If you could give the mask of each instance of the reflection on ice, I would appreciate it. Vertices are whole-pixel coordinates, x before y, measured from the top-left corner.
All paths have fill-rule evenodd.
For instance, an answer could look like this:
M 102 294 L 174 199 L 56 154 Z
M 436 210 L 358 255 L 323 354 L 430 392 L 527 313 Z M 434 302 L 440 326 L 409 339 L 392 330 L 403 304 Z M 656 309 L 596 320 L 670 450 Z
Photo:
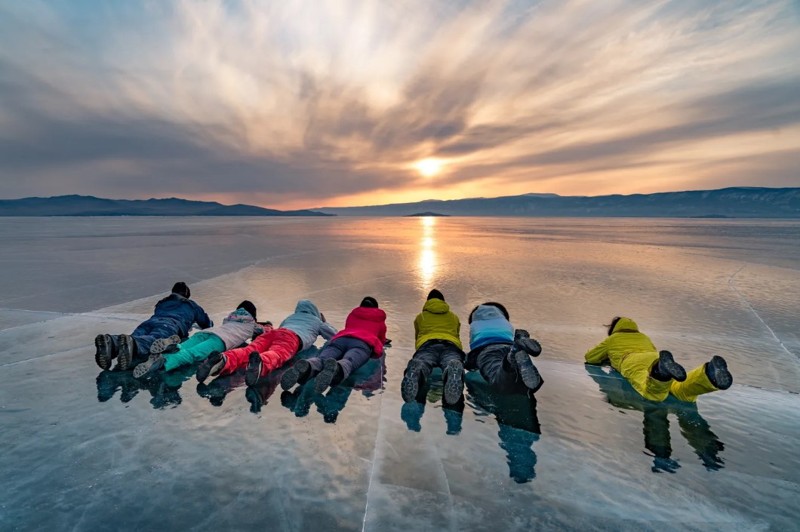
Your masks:
M 0 530 L 195 529 L 374 530 L 690 529 L 791 530 L 800 522 L 800 456 L 798 302 L 800 298 L 799 222 L 677 220 L 383 219 L 243 220 L 151 219 L 0 221 L 5 276 L 0 276 L 0 412 L 4 490 L 0 508 Z M 336 327 L 365 294 L 380 299 L 394 347 L 324 395 L 313 394 L 313 381 L 288 393 L 277 389 L 282 367 L 247 389 L 242 372 L 197 385 L 191 367 L 141 382 L 126 372 L 97 372 L 91 342 L 99 332 L 128 333 L 149 315 L 163 288 L 180 279 L 190 282 L 193 296 L 217 321 L 244 298 L 255 302 L 263 319 L 278 321 L 291 312 L 300 297 L 311 297 Z M 430 288 L 441 289 L 462 321 L 476 303 L 497 298 L 545 348 L 536 363 L 546 382 L 535 396 L 493 396 L 476 373 L 467 376 L 464 403 L 443 409 L 440 378 L 434 378 L 421 403 L 404 404 L 399 390 L 403 372 L 414 351 L 413 319 Z M 690 368 L 718 353 L 725 356 L 737 382 L 731 389 L 701 397 L 696 406 L 666 402 L 654 408 L 636 396 L 617 375 L 583 365 L 583 355 L 596 341 L 610 315 L 635 314 L 657 345 L 667 346 Z
M 699 413 L 697 403 L 682 402 L 670 396 L 665 402 L 654 402 L 643 399 L 620 374 L 607 368 L 586 364 L 586 370 L 589 375 L 600 387 L 600 391 L 604 393 L 609 403 L 619 408 L 643 412 L 644 434 L 644 445 L 653 457 L 653 472 L 665 472 L 674 473 L 680 467 L 679 463 L 671 459 L 672 451 L 669 427 L 668 414 L 675 414 L 678 420 L 681 432 L 708 471 L 717 471 L 725 465 L 719 454 L 724 450 L 724 445 L 710 428 L 709 424 Z

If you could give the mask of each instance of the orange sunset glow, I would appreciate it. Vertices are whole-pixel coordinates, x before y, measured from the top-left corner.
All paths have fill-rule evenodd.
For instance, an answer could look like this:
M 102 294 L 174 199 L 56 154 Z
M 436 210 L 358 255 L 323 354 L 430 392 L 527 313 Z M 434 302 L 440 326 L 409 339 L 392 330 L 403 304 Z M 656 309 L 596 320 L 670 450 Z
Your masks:
M 389 2 L 369 1 L 199 2 L 177 1 L 112 5 L 105 9 L 47 1 L 7 2 L 0 6 L 0 96 L 6 104 L 0 115 L 0 197 L 84 194 L 120 198 L 176 197 L 286 209 L 346 206 L 547 192 L 569 195 L 621 194 L 743 186 L 798 186 L 800 161 L 799 35 L 797 5 L 787 0 L 754 4 L 620 1 L 608 2 Z

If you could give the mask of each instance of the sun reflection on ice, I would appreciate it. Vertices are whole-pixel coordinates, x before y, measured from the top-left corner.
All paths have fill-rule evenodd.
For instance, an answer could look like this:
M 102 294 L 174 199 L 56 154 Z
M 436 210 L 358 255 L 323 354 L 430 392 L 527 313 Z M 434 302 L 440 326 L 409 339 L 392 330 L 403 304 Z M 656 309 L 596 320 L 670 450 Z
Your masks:
M 418 263 L 418 267 L 421 283 L 424 290 L 428 290 L 432 284 L 438 268 L 438 257 L 436 251 L 435 229 L 436 221 L 435 217 L 426 216 L 420 218 L 422 229 L 422 235 L 420 241 L 420 254 Z

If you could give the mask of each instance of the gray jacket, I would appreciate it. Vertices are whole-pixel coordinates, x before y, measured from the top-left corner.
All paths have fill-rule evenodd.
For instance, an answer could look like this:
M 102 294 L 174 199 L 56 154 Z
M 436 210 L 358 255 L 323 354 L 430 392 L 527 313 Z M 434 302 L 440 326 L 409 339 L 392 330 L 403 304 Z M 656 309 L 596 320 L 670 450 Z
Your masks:
M 306 299 L 298 301 L 295 309 L 295 313 L 287 317 L 280 325 L 280 327 L 290 330 L 297 334 L 302 342 L 301 350 L 307 349 L 313 345 L 319 335 L 328 340 L 337 333 L 336 329 L 329 324 L 322 321 L 320 312 L 314 303 Z
M 256 322 L 254 318 L 244 309 L 238 309 L 228 315 L 223 321 L 222 325 L 209 328 L 201 332 L 214 334 L 224 342 L 226 350 L 240 346 L 248 340 L 252 338 L 254 334 L 260 334 L 264 331 Z

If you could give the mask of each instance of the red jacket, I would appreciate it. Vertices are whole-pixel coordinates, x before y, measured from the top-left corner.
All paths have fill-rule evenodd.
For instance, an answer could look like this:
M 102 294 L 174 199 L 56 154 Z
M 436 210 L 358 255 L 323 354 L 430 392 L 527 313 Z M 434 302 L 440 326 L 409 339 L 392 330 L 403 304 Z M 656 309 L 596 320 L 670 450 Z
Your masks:
M 345 327 L 332 338 L 332 341 L 340 337 L 349 337 L 356 338 L 365 342 L 372 347 L 372 358 L 378 358 L 382 356 L 386 339 L 386 314 L 381 308 L 361 307 L 357 307 L 351 311 L 346 319 Z

